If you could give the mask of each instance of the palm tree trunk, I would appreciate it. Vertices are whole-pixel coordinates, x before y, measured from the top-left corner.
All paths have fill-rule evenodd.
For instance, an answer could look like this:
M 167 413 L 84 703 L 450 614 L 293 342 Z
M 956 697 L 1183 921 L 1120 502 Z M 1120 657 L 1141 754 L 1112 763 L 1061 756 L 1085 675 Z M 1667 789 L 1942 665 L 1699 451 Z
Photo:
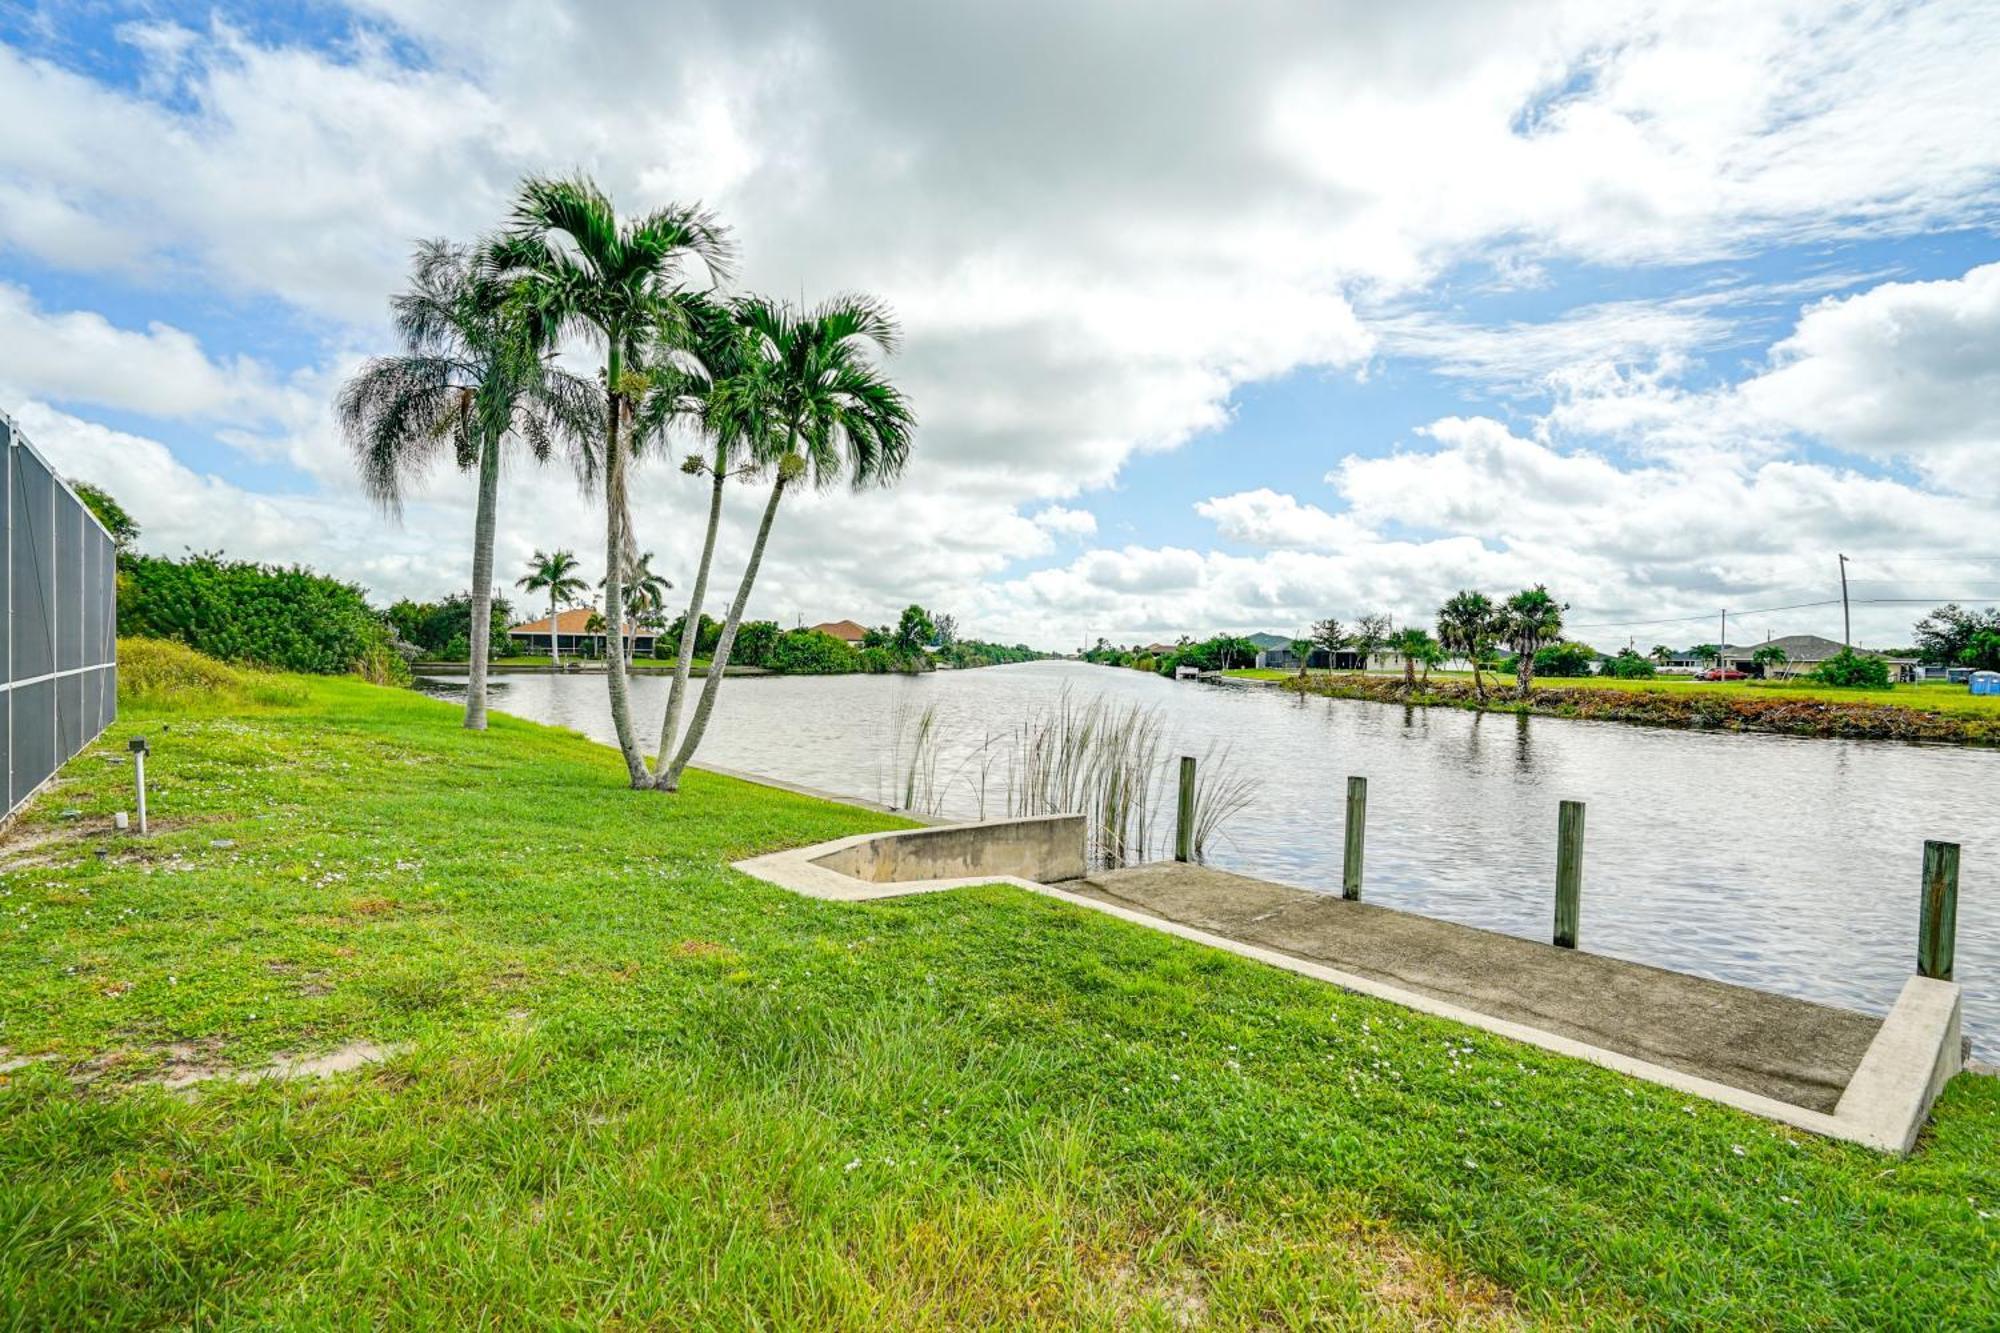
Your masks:
M 489 439 L 482 450 L 475 524 L 471 598 L 470 669 L 464 727 L 473 730 L 487 729 L 487 688 L 490 648 L 494 546 L 497 521 L 498 439 Z
M 555 588 L 551 584 L 550 595 L 550 611 L 549 618 L 551 645 L 551 667 L 559 671 L 561 666 L 557 630 L 557 618 L 558 612 Z
M 677 738 L 699 632 L 699 623 L 721 517 L 725 479 L 723 450 L 717 450 L 706 534 L 683 627 L 673 679 L 670 686 L 655 765 L 657 785 L 666 790 L 673 790 L 667 783 L 669 749 Z
M 1406 691 L 1413 690 L 1416 684 L 1415 668 L 1416 664 L 1413 658 L 1405 654 L 1404 659 L 1404 668 Z
M 661 791 L 677 791 L 681 775 L 699 746 L 723 679 L 735 636 L 762 558 L 787 479 L 782 470 L 772 488 L 749 559 L 712 656 L 703 690 L 683 741 L 667 771 L 659 780 Z
M 610 706 L 619 747 L 626 762 L 631 786 L 636 789 L 650 786 L 652 779 L 633 731 L 622 641 L 624 528 L 624 456 L 622 432 L 623 402 L 617 387 L 622 367 L 620 351 L 614 338 L 607 362 L 608 400 L 606 462 L 606 574 L 605 578 L 606 670 Z
M 1518 656 L 1517 675 L 1517 698 L 1526 700 L 1529 696 L 1533 677 L 1533 651 L 1522 651 Z

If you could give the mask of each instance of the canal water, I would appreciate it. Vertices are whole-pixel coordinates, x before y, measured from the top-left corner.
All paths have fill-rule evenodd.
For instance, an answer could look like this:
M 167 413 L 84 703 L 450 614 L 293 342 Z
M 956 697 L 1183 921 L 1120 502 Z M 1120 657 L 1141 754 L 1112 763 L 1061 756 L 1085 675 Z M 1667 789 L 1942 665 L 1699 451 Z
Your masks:
M 978 816 L 976 751 L 1063 695 L 1160 708 L 1171 756 L 1227 747 L 1230 764 L 1255 782 L 1250 804 L 1230 822 L 1208 859 L 1223 867 L 1316 890 L 1339 892 L 1346 776 L 1369 778 L 1366 896 L 1375 902 L 1532 939 L 1550 936 L 1558 800 L 1588 803 L 1580 946 L 1596 952 L 1874 1012 L 1886 1012 L 1914 965 L 1922 841 L 1935 837 L 1963 844 L 1956 974 L 1966 989 L 1966 1027 L 1983 1059 L 2000 1053 L 2000 751 L 1699 732 L 1298 697 L 1282 689 L 1186 683 L 1085 663 L 1047 662 L 927 675 L 741 678 L 725 682 L 701 760 L 850 796 L 893 803 L 901 786 L 896 742 L 934 705 L 944 814 Z M 495 679 L 494 708 L 613 740 L 602 676 L 508 675 Z M 633 681 L 635 719 L 652 745 L 663 711 L 666 681 L 647 676 Z M 1006 813 L 988 764 L 987 814 Z M 427 689 L 462 693 L 463 681 L 430 681 Z

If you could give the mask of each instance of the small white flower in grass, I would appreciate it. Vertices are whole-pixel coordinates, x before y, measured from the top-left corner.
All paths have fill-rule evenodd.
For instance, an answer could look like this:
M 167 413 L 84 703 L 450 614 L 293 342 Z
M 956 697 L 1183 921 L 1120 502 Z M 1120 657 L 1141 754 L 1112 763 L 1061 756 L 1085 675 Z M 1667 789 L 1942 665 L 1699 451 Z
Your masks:
M 851 1172 L 859 1168 L 861 1164 L 861 1160 L 857 1158 L 849 1161 L 843 1169 L 846 1172 Z
M 1466 1168 L 1475 1171 L 1479 1169 L 1478 1163 L 1473 1159 L 1467 1158 L 1462 1162 Z
M 1735 1156 L 1742 1157 L 1747 1155 L 1746 1150 L 1742 1145 L 1732 1145 L 1732 1151 Z
M 1177 1084 L 1180 1080 L 1180 1075 L 1176 1074 L 1170 1074 L 1170 1080 Z

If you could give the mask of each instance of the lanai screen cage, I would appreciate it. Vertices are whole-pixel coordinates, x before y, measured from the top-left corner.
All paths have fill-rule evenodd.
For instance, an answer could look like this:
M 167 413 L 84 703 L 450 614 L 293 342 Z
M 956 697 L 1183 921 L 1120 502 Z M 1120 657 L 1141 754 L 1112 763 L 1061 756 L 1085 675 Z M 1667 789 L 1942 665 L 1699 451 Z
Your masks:
M 0 623 L 0 660 L 6 667 L 0 686 L 0 735 L 5 736 L 6 815 L 10 816 L 67 761 L 102 732 L 116 715 L 115 548 L 107 531 L 4 414 L 0 414 L 0 454 L 4 454 L 5 540 L 0 549 L 5 568 L 0 579 L 8 603 Z

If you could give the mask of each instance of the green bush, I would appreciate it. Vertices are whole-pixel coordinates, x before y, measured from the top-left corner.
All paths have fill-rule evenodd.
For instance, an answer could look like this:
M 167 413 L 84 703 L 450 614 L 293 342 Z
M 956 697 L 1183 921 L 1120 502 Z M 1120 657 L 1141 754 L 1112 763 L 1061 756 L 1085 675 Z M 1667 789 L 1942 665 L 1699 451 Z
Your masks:
M 425 656 L 448 661 L 469 661 L 473 611 L 469 593 L 453 593 L 436 603 L 402 599 L 392 604 L 384 615 L 398 637 L 422 650 Z M 496 658 L 513 651 L 507 630 L 512 621 L 512 608 L 504 597 L 492 601 L 490 612 L 489 653 Z
M 1628 647 L 1608 660 L 1602 668 L 1602 675 L 1623 679 L 1651 679 L 1657 675 L 1655 663 Z
M 1887 663 L 1879 657 L 1858 654 L 1848 648 L 1843 648 L 1840 652 L 1822 662 L 1811 674 L 1811 679 L 1818 684 L 1841 687 L 1885 690 L 1891 688 Z
M 768 668 L 772 651 L 781 632 L 775 621 L 747 621 L 740 624 L 730 660 L 732 664 Z
M 1597 658 L 1596 650 L 1585 644 L 1565 641 L 1538 649 L 1533 656 L 1536 675 L 1557 678 L 1579 678 L 1591 675 Z
M 859 667 L 859 653 L 848 644 L 821 631 L 800 629 L 784 632 L 776 637 L 767 656 L 766 665 L 774 670 L 794 674 L 836 674 L 857 671 Z
M 407 669 L 389 648 L 391 629 L 367 606 L 362 589 L 296 566 L 289 568 L 226 560 L 212 552 L 177 560 L 153 556 L 125 556 L 120 565 L 118 622 L 120 634 L 174 640 L 218 660 L 313 674 L 342 674 L 367 668 L 371 677 L 407 678 Z

